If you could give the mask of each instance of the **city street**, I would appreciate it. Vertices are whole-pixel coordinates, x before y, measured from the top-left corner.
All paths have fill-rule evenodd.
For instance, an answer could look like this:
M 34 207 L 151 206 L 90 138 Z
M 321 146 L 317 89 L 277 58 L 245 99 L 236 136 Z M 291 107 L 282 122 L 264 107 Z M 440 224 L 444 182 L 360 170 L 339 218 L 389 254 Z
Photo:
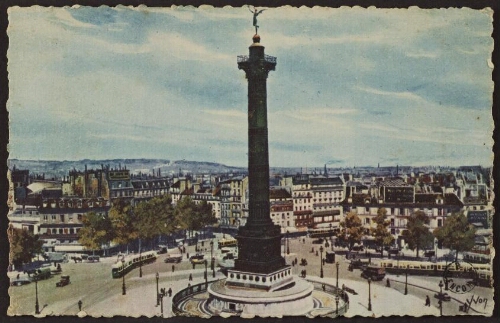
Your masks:
M 118 258 L 102 258 L 100 263 L 75 263 L 71 262 L 62 264 L 63 274 L 71 276 L 71 284 L 64 287 L 55 287 L 60 275 L 54 275 L 52 278 L 38 282 L 38 293 L 41 315 L 85 315 L 78 310 L 78 301 L 82 300 L 82 309 L 87 315 L 96 316 L 131 315 L 138 316 L 142 315 L 151 316 L 160 315 L 161 309 L 156 303 L 156 273 L 159 272 L 159 288 L 172 288 L 173 294 L 191 284 L 203 282 L 204 265 L 198 265 L 194 270 L 184 253 L 181 264 L 164 263 L 166 255 L 162 254 L 156 262 L 142 267 L 143 277 L 139 278 L 139 268 L 135 269 L 125 276 L 127 294 L 122 296 L 122 279 L 111 279 L 111 266 Z M 402 315 L 439 315 L 438 303 L 434 296 L 439 290 L 438 284 L 441 277 L 430 277 L 408 276 L 408 295 L 404 295 L 405 276 L 387 275 L 391 282 L 390 288 L 386 287 L 386 279 L 371 284 L 371 293 L 372 311 L 368 311 L 368 282 L 360 276 L 361 270 L 348 271 L 349 262 L 341 255 L 337 255 L 336 259 L 339 263 L 339 288 L 343 285 L 355 291 L 357 295 L 350 294 L 350 307 L 346 316 L 361 315 L 365 316 Z M 336 284 L 336 265 L 327 263 L 323 267 L 324 279 L 320 278 L 320 255 L 315 256 L 320 244 L 312 244 L 312 239 L 289 239 L 290 254 L 286 255 L 286 249 L 283 245 L 286 260 L 290 265 L 296 257 L 299 263 L 293 267 L 293 274 L 300 275 L 301 270 L 306 270 L 306 278 L 317 281 L 323 281 L 332 285 Z M 470 294 L 459 294 L 447 293 L 452 297 L 451 301 L 443 302 L 443 315 L 453 315 L 466 314 L 459 311 L 459 306 L 472 296 L 488 300 L 485 308 L 483 303 L 472 306 L 477 312 L 471 311 L 467 314 L 480 314 L 490 312 L 493 307 L 492 290 L 476 286 Z M 11 287 L 9 291 L 11 298 L 10 315 L 33 315 L 35 310 L 35 283 L 22 286 Z M 171 316 L 171 297 L 164 297 L 163 311 L 165 317 Z M 205 243 L 205 258 L 210 259 L 210 244 Z M 191 255 L 195 255 L 195 246 L 190 246 L 185 249 Z M 431 300 L 431 307 L 425 307 L 425 298 L 428 294 Z M 307 266 L 301 266 L 299 261 L 304 257 L 307 261 Z M 218 254 L 216 240 L 214 240 L 214 255 Z M 217 271 L 216 278 L 224 278 L 223 274 Z M 212 280 L 212 274 L 208 265 L 208 278 Z M 14 278 L 17 272 L 10 272 L 9 276 Z M 189 282 L 188 278 L 191 273 L 194 281 Z M 397 299 L 398 306 L 394 307 L 394 299 Z M 323 258 L 327 249 L 332 250 L 324 247 Z M 172 273 L 172 265 L 176 267 Z

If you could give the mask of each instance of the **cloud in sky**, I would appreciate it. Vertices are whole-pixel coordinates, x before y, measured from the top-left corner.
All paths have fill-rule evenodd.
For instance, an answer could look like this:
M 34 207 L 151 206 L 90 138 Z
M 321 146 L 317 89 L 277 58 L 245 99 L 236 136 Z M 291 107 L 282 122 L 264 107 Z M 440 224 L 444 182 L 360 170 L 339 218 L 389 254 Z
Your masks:
M 54 8 L 9 8 L 9 71 L 10 157 L 30 159 L 137 158 L 161 158 L 212 161 L 241 167 L 247 164 L 247 83 L 244 73 L 237 68 L 236 55 L 247 53 L 254 32 L 247 7 L 215 9 L 210 7 L 134 8 L 120 6 L 115 8 L 104 7 Z M 319 166 L 326 163 L 338 166 L 389 164 L 481 164 L 487 166 L 492 164 L 492 72 L 488 64 L 493 47 L 491 12 L 466 9 L 422 10 L 418 9 L 300 8 L 284 7 L 265 11 L 259 18 L 260 32 L 267 54 L 279 57 L 277 67 L 268 77 L 268 100 L 270 160 L 272 166 Z

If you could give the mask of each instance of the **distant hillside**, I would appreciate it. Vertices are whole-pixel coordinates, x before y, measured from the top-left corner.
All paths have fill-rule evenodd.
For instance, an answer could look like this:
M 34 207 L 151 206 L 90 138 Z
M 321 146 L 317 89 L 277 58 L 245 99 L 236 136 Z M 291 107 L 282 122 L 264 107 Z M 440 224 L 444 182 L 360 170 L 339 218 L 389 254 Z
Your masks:
M 179 171 L 185 174 L 188 173 L 213 173 L 246 172 L 246 168 L 227 166 L 222 164 L 207 162 L 188 161 L 184 160 L 172 161 L 164 159 L 119 159 L 93 160 L 87 159 L 76 161 L 46 161 L 40 160 L 38 161 L 30 160 L 8 159 L 8 165 L 11 170 L 14 166 L 18 169 L 28 169 L 31 174 L 45 174 L 45 179 L 56 178 L 60 178 L 67 175 L 70 170 L 74 169 L 83 171 L 86 165 L 88 169 L 99 169 L 104 165 L 108 165 L 112 168 L 119 167 L 125 167 L 135 174 L 141 173 L 152 174 L 154 168 L 155 175 L 159 168 L 162 175 L 170 175 L 179 173 Z

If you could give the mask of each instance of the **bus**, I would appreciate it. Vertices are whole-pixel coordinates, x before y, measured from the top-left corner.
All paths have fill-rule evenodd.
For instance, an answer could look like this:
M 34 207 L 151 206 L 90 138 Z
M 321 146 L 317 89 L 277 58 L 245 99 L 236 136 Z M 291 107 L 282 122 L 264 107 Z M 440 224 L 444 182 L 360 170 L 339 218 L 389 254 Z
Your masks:
M 218 248 L 221 249 L 225 247 L 237 247 L 238 243 L 238 241 L 234 238 L 228 238 L 224 239 L 225 238 L 218 240 Z
M 141 265 L 152 263 L 156 261 L 158 257 L 158 255 L 156 251 L 143 252 L 143 253 L 126 256 L 123 257 L 122 260 L 118 260 L 112 267 L 111 273 L 113 278 L 120 278 L 127 273 L 133 269 Z

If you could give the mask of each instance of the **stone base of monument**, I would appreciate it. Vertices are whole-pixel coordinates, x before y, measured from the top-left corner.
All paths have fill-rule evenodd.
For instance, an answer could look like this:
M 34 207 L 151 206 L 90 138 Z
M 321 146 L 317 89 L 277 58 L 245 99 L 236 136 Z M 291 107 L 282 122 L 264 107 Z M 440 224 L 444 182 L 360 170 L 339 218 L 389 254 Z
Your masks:
M 250 284 L 248 275 L 254 275 L 253 282 L 255 283 L 255 273 L 250 274 L 246 273 L 233 271 L 229 272 L 228 279 L 218 281 L 212 284 L 208 288 L 209 297 L 205 305 L 205 310 L 215 315 L 236 315 L 244 317 L 249 317 L 258 316 L 262 317 L 275 316 L 293 316 L 304 315 L 310 312 L 314 307 L 314 301 L 312 295 L 314 288 L 312 284 L 300 278 L 289 275 L 281 277 L 282 272 L 283 274 L 288 268 L 265 276 L 264 283 L 269 283 L 270 275 L 273 275 L 273 282 L 277 280 L 274 276 L 279 274 L 281 279 L 277 283 L 265 288 L 260 284 L 256 288 L 254 284 Z M 242 283 L 235 281 L 238 273 Z M 246 283 L 243 283 L 243 275 L 247 275 Z M 261 283 L 264 277 L 260 277 L 257 283 Z M 230 278 L 231 273 L 235 276 Z

